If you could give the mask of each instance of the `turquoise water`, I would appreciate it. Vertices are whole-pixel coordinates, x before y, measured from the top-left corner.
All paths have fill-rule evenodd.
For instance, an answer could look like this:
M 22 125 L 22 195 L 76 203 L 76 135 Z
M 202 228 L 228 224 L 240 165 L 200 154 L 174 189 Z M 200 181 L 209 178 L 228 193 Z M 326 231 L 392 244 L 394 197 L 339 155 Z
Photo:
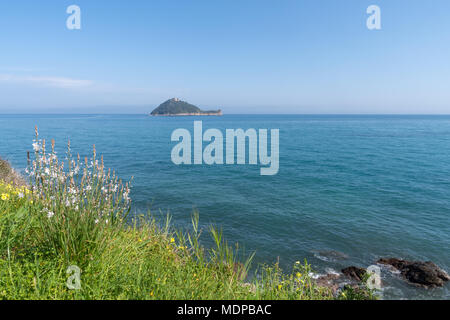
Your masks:
M 70 115 L 61 116 L 38 115 L 0 115 L 0 156 L 11 161 L 16 168 L 24 169 L 26 165 L 26 151 L 30 150 L 34 132 L 34 125 L 38 125 L 42 137 L 56 139 L 60 154 L 64 153 L 66 142 L 70 138 L 73 150 L 89 156 L 92 144 L 96 144 L 97 152 L 104 155 L 106 165 L 116 169 L 120 176 L 127 179 L 134 175 L 132 196 L 135 212 L 150 209 L 156 214 L 171 213 L 176 226 L 188 226 L 192 209 L 199 209 L 202 226 L 206 228 L 211 223 L 221 226 L 229 242 L 237 242 L 248 251 L 256 250 L 256 262 L 274 262 L 279 259 L 281 266 L 287 269 L 296 261 L 306 258 L 320 274 L 351 265 L 368 266 L 380 257 L 393 256 L 407 259 L 430 260 L 450 272 L 450 116 L 311 116 L 289 115 L 226 115 L 222 117 L 149 117 L 142 115 Z M 216 128 L 221 130 L 239 128 L 280 128 L 280 170 L 276 176 L 261 176 L 257 165 L 176 166 L 170 161 L 171 150 L 175 143 L 170 141 L 171 132 L 178 127 L 193 131 L 193 120 L 202 120 L 204 129 Z M 383 268 L 384 298 L 450 298 L 450 287 L 430 290 L 418 289 L 407 284 Z

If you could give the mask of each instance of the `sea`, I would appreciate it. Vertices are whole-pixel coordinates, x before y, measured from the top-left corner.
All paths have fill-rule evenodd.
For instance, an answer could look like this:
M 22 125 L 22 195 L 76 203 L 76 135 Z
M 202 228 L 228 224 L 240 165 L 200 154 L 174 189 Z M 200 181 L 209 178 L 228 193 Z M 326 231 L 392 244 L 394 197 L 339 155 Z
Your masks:
M 132 215 L 151 215 L 162 220 L 169 213 L 174 227 L 190 229 L 192 212 L 197 211 L 200 217 L 200 226 L 203 230 L 202 241 L 207 248 L 212 243 L 207 231 L 210 225 L 220 227 L 229 245 L 237 243 L 245 256 L 255 252 L 254 265 L 278 263 L 288 273 L 296 261 L 307 261 L 318 275 L 337 272 L 348 266 L 369 267 L 382 257 L 394 257 L 412 260 L 432 261 L 450 273 L 450 116 L 412 115 L 226 115 L 219 117 L 152 117 L 145 115 L 41 115 L 0 115 L 0 157 L 9 160 L 14 167 L 23 172 L 27 164 L 27 151 L 31 151 L 35 125 L 43 139 L 55 139 L 58 153 L 63 158 L 69 138 L 73 153 L 89 156 L 95 143 L 98 154 L 103 154 L 106 167 L 115 169 L 121 178 L 132 181 Z M 275 175 L 260 175 L 260 164 L 189 165 L 172 163 L 171 152 L 177 142 L 170 141 L 173 131 L 180 128 L 193 132 L 194 121 L 202 121 L 203 130 L 218 129 L 225 135 L 226 129 L 279 129 L 279 172 Z M 381 266 L 382 288 L 379 294 L 384 299 L 450 299 L 450 282 L 443 288 L 425 289 L 410 285 L 390 269 Z

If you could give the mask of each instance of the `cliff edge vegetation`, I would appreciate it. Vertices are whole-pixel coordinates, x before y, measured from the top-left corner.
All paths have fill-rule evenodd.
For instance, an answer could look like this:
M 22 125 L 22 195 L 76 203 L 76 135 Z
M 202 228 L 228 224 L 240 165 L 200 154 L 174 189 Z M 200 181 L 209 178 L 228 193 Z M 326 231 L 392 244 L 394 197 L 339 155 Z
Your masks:
M 373 298 L 372 294 L 345 290 L 333 294 L 329 288 L 318 286 L 312 276 L 311 266 L 304 262 L 296 262 L 291 272 L 285 273 L 276 265 L 256 267 L 257 276 L 248 277 L 252 255 L 242 261 L 240 253 L 226 242 L 221 231 L 211 226 L 208 230 L 213 240 L 211 248 L 204 248 L 200 243 L 200 227 L 197 213 L 192 214 L 192 232 L 172 228 L 169 218 L 159 223 L 148 215 L 129 217 L 131 201 L 129 196 L 131 184 L 121 181 L 112 171 L 105 168 L 102 157 L 98 157 L 94 148 L 92 159 L 81 159 L 69 149 L 64 159 L 57 159 L 53 140 L 50 148 L 36 134 L 34 158 L 27 170 L 32 187 L 12 185 L 10 166 L 3 164 L 0 182 L 0 299 L 99 299 L 171 299 L 205 300 L 264 299 L 296 300 L 361 299 Z
M 7 161 L 0 158 L 0 181 L 17 186 L 22 186 L 26 184 L 22 176 L 17 172 L 13 169 Z

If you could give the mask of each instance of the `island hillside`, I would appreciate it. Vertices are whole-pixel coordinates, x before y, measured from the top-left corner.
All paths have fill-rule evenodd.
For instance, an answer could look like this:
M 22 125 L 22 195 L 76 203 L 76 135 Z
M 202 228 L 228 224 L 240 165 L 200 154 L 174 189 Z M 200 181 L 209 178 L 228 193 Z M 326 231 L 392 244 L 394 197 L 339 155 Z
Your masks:
M 204 111 L 194 105 L 187 103 L 189 102 L 182 101 L 177 98 L 172 98 L 159 105 L 157 108 L 152 111 L 150 115 L 155 116 L 185 116 L 206 115 L 217 116 L 222 115 L 222 111 L 220 109 L 216 111 Z

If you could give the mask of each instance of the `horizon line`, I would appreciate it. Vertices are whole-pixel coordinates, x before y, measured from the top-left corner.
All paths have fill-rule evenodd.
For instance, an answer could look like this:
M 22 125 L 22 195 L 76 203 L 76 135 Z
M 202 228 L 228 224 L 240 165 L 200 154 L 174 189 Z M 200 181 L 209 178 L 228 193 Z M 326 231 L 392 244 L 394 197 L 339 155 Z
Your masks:
M 340 115 L 355 116 L 450 116 L 450 113 L 226 113 L 221 116 L 234 115 L 293 115 L 316 116 L 322 115 L 327 116 L 336 116 Z M 151 116 L 150 113 L 70 113 L 52 113 L 42 112 L 40 113 L 0 113 L 0 116 L 7 115 L 140 115 Z M 175 117 L 197 117 L 195 116 L 175 116 L 169 116 L 166 118 Z

